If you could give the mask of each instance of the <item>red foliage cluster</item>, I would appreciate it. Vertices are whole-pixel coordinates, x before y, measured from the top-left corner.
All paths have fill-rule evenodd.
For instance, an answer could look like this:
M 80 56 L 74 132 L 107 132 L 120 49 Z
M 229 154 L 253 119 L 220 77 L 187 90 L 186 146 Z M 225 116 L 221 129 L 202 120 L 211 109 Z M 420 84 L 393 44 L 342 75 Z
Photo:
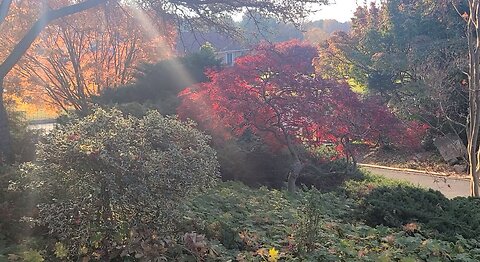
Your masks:
M 310 145 L 318 145 L 327 142 L 339 145 L 339 154 L 342 150 L 341 140 L 353 141 L 358 140 L 374 143 L 387 139 L 395 144 L 405 146 L 420 145 L 419 139 L 424 130 L 418 126 L 409 127 L 393 115 L 385 106 L 373 99 L 363 100 L 345 83 L 324 79 L 315 74 L 311 63 L 318 51 L 308 44 L 297 41 L 290 41 L 276 44 L 261 44 L 248 55 L 237 59 L 235 65 L 218 72 L 209 72 L 211 82 L 188 88 L 180 94 L 182 103 L 178 110 L 180 117 L 193 119 L 199 124 L 201 129 L 209 131 L 215 137 L 227 138 L 240 135 L 247 129 L 260 136 L 273 148 L 288 147 L 296 143 L 306 143 Z

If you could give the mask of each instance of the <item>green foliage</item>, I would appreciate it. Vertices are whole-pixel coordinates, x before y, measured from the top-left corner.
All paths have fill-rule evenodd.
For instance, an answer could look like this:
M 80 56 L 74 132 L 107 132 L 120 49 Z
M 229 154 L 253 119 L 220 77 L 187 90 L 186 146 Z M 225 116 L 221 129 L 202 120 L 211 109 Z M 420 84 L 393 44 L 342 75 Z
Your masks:
M 357 181 L 364 181 L 365 177 L 361 171 L 357 169 L 352 170 L 351 165 L 347 164 L 346 161 L 340 160 L 335 160 L 337 161 L 332 161 L 314 165 L 315 166 L 307 166 L 298 180 L 297 183 L 309 187 L 314 187 L 322 192 L 326 192 L 335 191 L 341 190 L 346 183 L 351 183 Z
M 208 238 L 217 240 L 227 248 L 231 249 L 248 250 L 256 250 L 265 245 L 270 246 L 285 243 L 285 238 L 291 231 L 290 225 L 295 221 L 297 216 L 295 208 L 295 203 L 289 202 L 289 196 L 284 192 L 273 190 L 269 190 L 263 187 L 257 190 L 253 190 L 238 182 L 227 182 L 190 202 L 186 214 L 189 220 L 186 225 L 187 231 L 199 230 L 198 232 L 205 233 Z
M 45 261 L 42 255 L 39 251 L 35 250 L 28 250 L 23 252 L 21 257 L 22 259 L 22 261 L 29 262 L 41 262 Z
M 139 68 L 140 73 L 137 77 L 136 83 L 132 85 L 120 87 L 112 89 L 106 89 L 100 96 L 95 99 L 98 103 L 107 105 L 116 104 L 135 103 L 146 104 L 158 110 L 163 114 L 175 114 L 179 103 L 177 96 L 183 89 L 196 83 L 208 81 L 205 71 L 208 69 L 218 69 L 221 65 L 212 48 L 206 45 L 199 52 L 190 54 L 184 57 L 180 57 L 162 61 L 156 64 L 146 64 Z
M 265 186 L 278 189 L 284 188 L 288 173 L 291 169 L 291 161 L 290 156 L 287 150 L 279 150 L 273 151 L 259 138 L 248 132 L 238 139 L 231 139 L 226 142 L 213 144 L 218 154 L 222 178 L 225 181 L 239 181 L 253 187 Z M 358 169 L 350 170 L 352 167 L 342 160 L 323 162 L 318 161 L 326 156 L 317 151 L 313 155 L 309 149 L 299 148 L 304 156 L 310 164 L 303 169 L 301 175 L 297 181 L 297 185 L 303 185 L 309 187 L 314 187 L 322 192 L 326 192 L 338 190 L 342 186 L 344 182 L 353 179 L 359 180 L 363 178 L 363 174 Z
M 153 110 L 154 110 L 155 106 L 151 104 L 142 104 L 135 102 L 131 102 L 129 103 L 119 104 L 115 106 L 115 108 L 121 111 L 125 114 L 127 115 L 131 115 L 135 117 L 140 118 L 146 115 L 148 111 Z
M 374 189 L 368 194 L 362 202 L 362 218 L 370 225 L 383 225 L 393 227 L 400 227 L 412 223 L 418 223 L 428 235 L 445 240 L 456 240 L 458 235 L 470 239 L 479 239 L 480 229 L 480 218 L 477 216 L 480 211 L 480 200 L 473 198 L 457 198 L 450 200 L 445 197 L 438 191 L 429 190 L 408 186 L 401 186 L 387 187 L 383 186 Z
M 36 211 L 35 207 L 36 201 L 35 195 L 20 189 L 15 186 L 19 181 L 19 172 L 13 167 L 0 168 L 0 250 L 2 245 L 3 240 L 5 240 L 5 245 L 9 245 L 13 242 L 20 242 L 24 237 L 30 233 L 31 229 L 28 222 L 21 219 L 24 217 L 30 217 L 34 215 Z
M 3 239 L 0 233 L 0 262 L 24 261 L 37 262 L 45 261 L 49 261 L 46 256 L 44 248 L 45 248 L 46 242 L 45 240 L 37 237 L 36 238 L 24 237 L 28 234 L 25 234 L 23 239 L 18 241 L 14 243 L 11 243 L 7 240 Z
M 462 72 L 468 65 L 467 45 L 464 44 L 465 24 L 449 1 L 412 0 L 390 0 L 379 3 L 365 4 L 357 9 L 352 20 L 352 31 L 348 34 L 336 34 L 321 46 L 317 65 L 330 77 L 343 79 L 347 78 L 354 88 L 368 90 L 370 94 L 381 95 L 386 103 L 405 118 L 414 118 L 446 133 L 455 131 L 462 133 L 463 126 L 456 123 L 466 123 L 467 96 L 465 86 L 467 79 Z M 456 1 L 456 5 L 460 13 L 469 12 L 465 1 Z
M 68 250 L 61 242 L 57 242 L 56 244 L 55 242 L 54 254 L 56 257 L 62 259 L 68 257 Z
M 336 261 L 438 261 L 475 261 L 479 259 L 478 248 L 478 242 L 472 240 L 468 240 L 461 239 L 454 242 L 449 242 L 433 239 L 426 238 L 418 234 L 413 234 L 403 231 L 395 230 L 385 227 L 371 227 L 359 224 L 354 225 L 352 224 L 327 223 L 322 227 L 321 236 L 318 242 L 322 246 L 312 252 L 305 254 L 299 261 Z
M 400 229 L 381 226 L 371 227 L 355 221 L 351 216 L 354 209 L 360 208 L 351 200 L 335 193 L 323 194 L 316 190 L 305 190 L 294 196 L 275 190 L 260 189 L 255 190 L 238 183 L 224 183 L 189 202 L 185 214 L 187 221 L 183 230 L 197 232 L 205 235 L 209 239 L 208 248 L 211 250 L 204 259 L 223 261 L 233 260 L 244 261 L 265 261 L 265 253 L 272 247 L 279 251 L 280 261 L 449 261 L 478 261 L 480 257 L 480 242 L 470 239 L 458 238 L 449 242 L 426 237 L 421 233 L 406 228 Z
M 322 196 L 318 190 L 313 189 L 304 193 L 304 202 L 300 209 L 300 217 L 296 234 L 297 238 L 298 248 L 300 252 L 305 253 L 313 252 L 316 248 L 316 241 L 320 238 L 321 226 L 323 222 L 323 215 L 325 212 L 322 205 L 325 201 L 321 198 Z
M 14 151 L 16 161 L 21 163 L 34 160 L 35 156 L 35 152 L 36 144 L 39 138 L 39 133 L 36 131 L 28 129 L 28 124 L 24 112 L 16 111 L 14 102 L 10 101 L 7 101 L 7 108 L 9 120 L 9 125 L 10 131 L 12 138 L 12 144 Z
M 463 198 L 455 199 L 450 202 L 436 192 L 418 189 L 396 181 L 366 174 L 363 179 L 345 182 L 345 191 L 323 193 L 315 189 L 304 189 L 294 195 L 281 191 L 264 188 L 253 189 L 237 182 L 223 183 L 178 203 L 182 206 L 168 211 L 176 214 L 168 217 L 178 223 L 168 235 L 155 232 L 155 237 L 164 240 L 159 243 L 145 235 L 136 239 L 143 250 L 135 246 L 131 236 L 124 235 L 125 242 L 111 242 L 110 259 L 115 258 L 115 249 L 127 249 L 130 255 L 119 259 L 123 261 L 142 261 L 150 259 L 152 255 L 144 249 L 158 251 L 156 258 L 173 261 L 267 261 L 272 248 L 278 251 L 279 261 L 448 261 L 478 261 L 480 257 L 480 242 L 475 239 L 477 232 L 464 238 L 454 234 L 462 231 L 458 227 L 442 234 L 450 234 L 449 239 L 437 234 L 432 225 L 416 219 L 398 223 L 401 227 L 387 227 L 383 225 L 365 225 L 355 214 L 378 212 L 378 216 L 385 214 L 413 214 L 426 219 L 433 217 L 432 221 L 443 221 L 437 218 L 442 216 L 441 208 L 450 215 L 456 213 L 456 217 L 448 217 L 450 222 L 460 223 L 468 218 L 475 218 L 479 210 L 471 205 L 479 206 L 477 200 Z M 50 234 L 51 244 L 26 242 L 18 246 L 3 248 L 0 238 L 0 261 L 7 259 L 14 261 L 42 261 L 73 260 L 71 241 L 62 241 L 56 234 L 57 238 Z M 88 223 L 89 241 L 77 251 L 90 260 L 106 259 L 103 247 L 105 243 L 96 220 Z M 68 212 L 63 216 L 51 208 L 51 219 L 65 219 L 63 227 L 73 231 L 79 229 L 74 221 L 68 221 Z M 145 228 L 154 226 L 151 217 L 145 217 L 143 213 L 136 213 L 131 219 L 143 218 L 132 229 L 141 225 Z M 94 210 L 84 205 L 81 214 L 82 220 Z M 124 215 L 116 209 L 116 219 L 112 222 L 125 225 L 125 221 L 118 221 Z M 379 203 L 386 206 L 375 210 L 367 205 Z M 471 224 L 461 226 L 480 225 L 479 221 L 473 219 Z M 142 208 L 152 211 L 147 204 L 141 202 Z M 119 226 L 112 232 L 121 231 L 123 227 Z M 162 196 L 161 203 L 169 203 Z M 68 187 L 68 178 L 62 183 Z M 439 216 L 426 218 L 433 213 Z M 129 201 L 137 203 L 138 197 Z M 55 234 L 57 229 L 48 228 Z M 46 216 L 41 214 L 40 221 Z M 394 207 L 400 212 L 392 211 Z M 376 197 L 374 202 L 370 196 Z M 405 207 L 404 202 L 411 206 Z M 442 205 L 446 200 L 447 206 Z M 96 244 L 96 248 L 89 246 Z M 120 247 L 117 243 L 125 245 Z
M 407 186 L 398 186 L 394 187 L 380 187 L 376 188 L 369 194 L 365 197 L 365 218 L 368 223 L 375 225 L 382 224 L 386 226 L 397 227 L 413 222 L 425 222 L 440 219 L 448 205 L 448 199 L 439 192 L 432 190 L 428 190 Z
M 37 162 L 23 166 L 23 178 L 27 187 L 38 193 L 40 201 L 38 218 L 39 224 L 48 227 L 50 237 L 61 242 L 54 247 L 56 257 L 64 257 L 68 253 L 68 258 L 107 259 L 133 256 L 153 259 L 160 258 L 175 227 L 175 222 L 179 216 L 177 209 L 178 205 L 198 192 L 214 184 L 218 176 L 218 164 L 215 151 L 208 145 L 209 137 L 196 130 L 191 123 L 183 123 L 174 118 L 163 117 L 156 111 L 149 112 L 141 119 L 130 116 L 125 117 L 120 111 L 96 109 L 94 113 L 84 118 L 70 119 L 68 123 L 52 130 L 39 145 Z
M 371 174 L 371 173 L 358 170 L 361 175 L 361 179 L 355 179 L 344 181 L 343 189 L 348 197 L 354 199 L 360 200 L 364 198 L 369 194 L 375 189 L 379 187 L 388 187 L 405 186 L 409 186 L 413 187 L 413 184 L 405 181 L 391 179 L 378 175 Z
M 247 139 L 243 137 L 239 139 L 231 139 L 225 143 L 216 143 L 214 147 L 218 153 L 218 158 L 220 163 L 222 179 L 229 180 L 240 181 L 252 187 L 266 186 L 276 188 L 282 188 L 286 180 L 286 175 L 290 169 L 290 162 L 288 153 L 283 151 L 273 152 L 259 139 Z

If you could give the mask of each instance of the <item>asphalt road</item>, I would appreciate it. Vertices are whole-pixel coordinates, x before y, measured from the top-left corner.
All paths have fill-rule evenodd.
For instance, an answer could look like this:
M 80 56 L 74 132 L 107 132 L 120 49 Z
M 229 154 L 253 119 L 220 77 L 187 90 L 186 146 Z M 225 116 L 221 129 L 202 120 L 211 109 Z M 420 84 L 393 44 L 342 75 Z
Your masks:
M 48 132 L 49 131 L 53 129 L 55 124 L 53 123 L 46 123 L 44 124 L 31 124 L 27 127 L 30 129 L 35 130 L 42 129 Z
M 380 168 L 364 167 L 360 168 L 368 171 L 374 174 L 381 175 L 389 178 L 403 180 L 422 187 L 429 188 L 442 192 L 445 196 L 449 198 L 453 198 L 459 196 L 469 196 L 469 181 L 465 180 L 431 175 L 406 171 L 389 170 Z

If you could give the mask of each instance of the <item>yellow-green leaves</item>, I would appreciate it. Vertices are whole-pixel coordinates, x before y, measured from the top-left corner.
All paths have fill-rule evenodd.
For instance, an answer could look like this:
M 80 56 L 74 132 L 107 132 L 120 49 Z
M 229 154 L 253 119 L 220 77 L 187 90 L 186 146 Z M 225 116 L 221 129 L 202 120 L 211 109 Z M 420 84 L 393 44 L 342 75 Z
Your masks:
M 54 253 L 57 258 L 66 258 L 68 255 L 68 251 L 66 247 L 60 242 L 58 242 L 55 244 L 55 248 Z

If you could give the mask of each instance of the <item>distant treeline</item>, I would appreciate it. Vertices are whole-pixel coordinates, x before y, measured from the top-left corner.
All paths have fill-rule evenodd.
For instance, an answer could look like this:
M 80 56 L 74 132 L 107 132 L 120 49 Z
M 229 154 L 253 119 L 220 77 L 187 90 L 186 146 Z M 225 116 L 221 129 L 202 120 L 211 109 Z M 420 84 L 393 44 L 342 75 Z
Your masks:
M 314 21 L 305 23 L 299 26 L 296 26 L 292 24 L 285 24 L 273 18 L 268 18 L 260 16 L 255 21 L 251 18 L 246 18 L 239 22 L 238 23 L 244 32 L 248 40 L 255 43 L 265 39 L 272 42 L 281 42 L 295 39 L 306 40 L 313 43 L 318 43 L 327 40 L 331 35 L 333 33 L 337 31 L 349 32 L 351 28 L 351 22 L 345 22 L 344 23 L 331 19 Z

